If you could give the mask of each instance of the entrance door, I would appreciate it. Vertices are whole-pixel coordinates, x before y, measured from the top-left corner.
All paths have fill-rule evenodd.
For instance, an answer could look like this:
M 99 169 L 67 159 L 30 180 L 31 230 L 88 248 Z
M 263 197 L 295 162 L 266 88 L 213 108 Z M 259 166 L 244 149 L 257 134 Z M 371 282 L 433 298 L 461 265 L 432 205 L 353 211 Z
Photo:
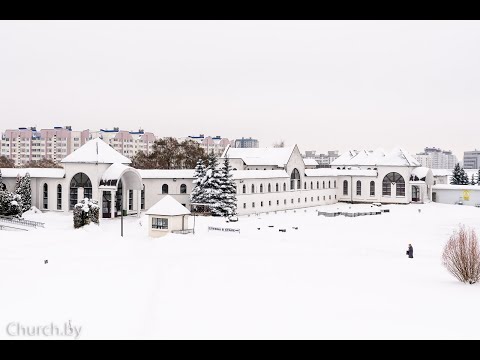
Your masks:
M 437 201 L 436 196 L 437 198 L 436 194 L 437 196 L 436 192 L 433 192 L 432 195 L 432 201 L 435 202 Z
M 420 200 L 420 190 L 418 186 L 412 186 L 412 201 L 415 202 L 419 202 Z
M 111 218 L 111 194 L 108 190 L 108 192 L 103 192 L 102 209 L 102 214 L 103 218 Z

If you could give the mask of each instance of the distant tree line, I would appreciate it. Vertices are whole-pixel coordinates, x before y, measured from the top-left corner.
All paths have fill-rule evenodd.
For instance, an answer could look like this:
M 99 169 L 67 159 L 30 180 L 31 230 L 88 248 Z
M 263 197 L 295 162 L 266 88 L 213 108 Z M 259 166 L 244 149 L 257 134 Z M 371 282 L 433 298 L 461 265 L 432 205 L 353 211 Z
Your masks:
M 199 159 L 206 162 L 207 156 L 205 151 L 200 145 L 200 144 L 192 140 L 186 140 L 179 142 L 177 139 L 170 137 L 156 140 L 153 146 L 153 152 L 147 156 L 144 152 L 137 153 L 132 159 L 132 167 L 139 169 L 194 169 Z
M 16 168 L 14 167 L 21 168 L 61 168 L 61 166 L 55 162 L 53 160 L 44 158 L 40 160 L 32 160 L 20 166 L 15 166 L 15 161 L 3 155 L 1 156 L 0 157 L 0 168 Z

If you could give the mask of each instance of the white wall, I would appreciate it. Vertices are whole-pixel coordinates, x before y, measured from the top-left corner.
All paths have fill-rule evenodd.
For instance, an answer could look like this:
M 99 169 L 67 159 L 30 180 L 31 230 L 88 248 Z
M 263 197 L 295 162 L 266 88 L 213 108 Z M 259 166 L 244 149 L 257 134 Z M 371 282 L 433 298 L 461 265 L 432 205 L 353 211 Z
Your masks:
M 459 201 L 462 201 L 464 205 L 468 205 L 473 206 L 480 203 L 480 186 L 477 190 L 475 187 L 470 187 L 463 189 L 462 185 L 457 188 L 453 184 L 451 189 L 437 189 L 433 188 L 433 193 L 436 193 L 436 202 L 441 203 L 450 204 L 454 204 Z M 468 195 L 464 191 L 468 191 L 469 200 L 466 200 L 464 195 Z

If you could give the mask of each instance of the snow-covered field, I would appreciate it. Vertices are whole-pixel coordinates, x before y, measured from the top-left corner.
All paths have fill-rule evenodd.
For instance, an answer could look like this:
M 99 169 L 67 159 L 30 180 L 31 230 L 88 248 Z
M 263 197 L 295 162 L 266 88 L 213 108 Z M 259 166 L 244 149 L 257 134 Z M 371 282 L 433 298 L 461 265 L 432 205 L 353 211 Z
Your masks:
M 388 206 L 391 212 L 380 215 L 351 218 L 317 216 L 314 208 L 259 216 L 241 217 L 239 222 L 227 224 L 220 218 L 197 218 L 197 235 L 171 235 L 155 240 L 147 238 L 147 229 L 138 218 L 127 218 L 125 222 L 126 237 L 120 238 L 120 220 L 106 220 L 100 225 L 73 231 L 71 214 L 27 214 L 25 218 L 46 222 L 46 228 L 23 233 L 0 231 L 0 338 L 10 338 L 5 331 L 8 323 L 15 322 L 27 326 L 70 323 L 83 327 L 79 339 L 100 338 L 238 338 L 242 339 L 259 338 L 340 338 L 480 338 L 479 322 L 480 286 L 459 284 L 441 265 L 441 249 L 455 227 L 461 222 L 480 230 L 480 208 L 426 203 L 426 205 Z M 242 229 L 240 234 L 208 232 L 207 227 L 212 225 Z M 361 209 L 366 205 L 337 204 L 320 209 Z M 416 258 L 410 260 L 404 255 L 409 242 L 413 244 Z

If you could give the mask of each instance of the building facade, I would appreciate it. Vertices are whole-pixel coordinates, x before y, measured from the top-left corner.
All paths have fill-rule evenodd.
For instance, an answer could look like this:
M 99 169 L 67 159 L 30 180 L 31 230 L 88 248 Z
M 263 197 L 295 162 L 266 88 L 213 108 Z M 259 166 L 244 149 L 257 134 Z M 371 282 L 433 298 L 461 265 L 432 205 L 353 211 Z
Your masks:
M 56 127 L 52 129 L 44 129 L 37 131 L 35 127 L 27 128 L 21 128 L 14 130 L 7 130 L 0 136 L 0 154 L 14 160 L 16 166 L 20 166 L 30 161 L 37 161 L 45 158 L 56 162 L 60 162 L 66 157 L 81 147 L 88 141 L 97 138 L 102 139 L 120 153 L 130 158 L 142 151 L 148 154 L 152 151 L 154 142 L 156 138 L 152 133 L 145 132 L 141 130 L 134 132 L 130 131 L 120 131 L 117 127 L 112 130 L 89 131 L 91 130 L 73 131 L 69 125 L 64 127 Z
M 200 144 L 200 145 L 209 155 L 213 151 L 215 155 L 219 156 L 223 153 L 227 146 L 234 146 L 235 142 L 234 140 L 230 140 L 227 138 L 223 138 L 220 136 L 206 136 L 203 134 L 197 136 L 193 136 L 183 137 L 178 139 L 179 141 L 190 140 L 194 141 Z
M 234 147 L 237 148 L 259 148 L 259 142 L 257 139 L 247 138 L 243 138 L 243 137 L 240 139 L 236 139 L 235 142 Z
M 332 168 L 311 169 L 305 162 L 297 146 L 286 148 L 235 148 L 227 146 L 221 158 L 229 157 L 233 170 L 232 174 L 237 190 L 238 215 L 279 211 L 333 204 L 339 201 L 354 203 L 372 203 L 376 202 L 398 204 L 430 201 L 433 179 L 432 170 L 420 166 L 409 154 L 399 148 L 387 154 L 380 150 L 373 152 L 348 151 L 332 163 Z M 168 194 L 188 209 L 190 208 L 190 195 L 193 189 L 194 170 L 137 170 L 130 167 L 131 160 L 98 138 L 88 142 L 61 161 L 63 169 L 1 169 L 4 183 L 11 192 L 14 188 L 16 177 L 28 172 L 32 179 L 32 204 L 43 211 L 71 211 L 76 203 L 85 197 L 98 200 L 102 210 L 102 218 L 113 218 L 122 214 L 133 215 L 149 209 Z
M 306 151 L 304 157 L 306 159 L 314 159 L 317 163 L 317 167 L 324 168 L 329 168 L 331 163 L 336 160 L 339 156 L 339 152 L 335 150 L 336 151 L 328 151 L 327 154 L 317 154 L 315 150 L 309 150 L 311 151 Z
M 433 147 L 425 147 L 424 152 L 416 154 L 415 158 L 422 166 L 427 167 L 433 169 L 453 169 L 458 162 L 457 157 L 450 151 L 445 151 L 441 149 Z
M 479 169 L 480 167 L 480 151 L 476 150 L 472 151 L 466 151 L 464 152 L 464 156 L 463 165 L 464 169 Z

